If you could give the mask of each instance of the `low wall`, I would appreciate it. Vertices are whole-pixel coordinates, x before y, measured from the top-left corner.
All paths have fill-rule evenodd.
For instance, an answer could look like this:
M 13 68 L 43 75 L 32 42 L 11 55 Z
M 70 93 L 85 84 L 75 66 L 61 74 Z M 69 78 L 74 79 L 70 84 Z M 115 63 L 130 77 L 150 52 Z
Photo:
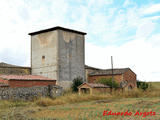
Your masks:
M 58 82 L 57 80 L 57 85 L 61 86 L 61 88 L 62 86 L 64 90 L 69 90 L 70 89 L 73 82 L 71 81 L 62 81 Z
M 27 67 L 1 67 L 0 65 L 0 74 L 5 74 L 9 75 L 7 74 L 12 75 L 30 75 L 31 73 L 31 68 Z
M 19 99 L 28 100 L 32 100 L 36 98 L 43 97 L 53 97 L 51 98 L 59 96 L 62 94 L 62 87 L 53 85 L 48 85 L 50 86 L 42 86 L 26 87 L 19 87 L 15 88 L 5 87 L 0 87 L 0 100 L 4 99 L 5 100 L 21 100 Z

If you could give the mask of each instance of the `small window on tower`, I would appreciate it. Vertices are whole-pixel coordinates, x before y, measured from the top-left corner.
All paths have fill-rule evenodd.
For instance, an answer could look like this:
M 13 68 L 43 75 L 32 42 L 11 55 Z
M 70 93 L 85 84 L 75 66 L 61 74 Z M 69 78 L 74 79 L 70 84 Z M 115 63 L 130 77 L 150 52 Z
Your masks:
M 45 59 L 45 56 L 42 56 L 42 59 Z

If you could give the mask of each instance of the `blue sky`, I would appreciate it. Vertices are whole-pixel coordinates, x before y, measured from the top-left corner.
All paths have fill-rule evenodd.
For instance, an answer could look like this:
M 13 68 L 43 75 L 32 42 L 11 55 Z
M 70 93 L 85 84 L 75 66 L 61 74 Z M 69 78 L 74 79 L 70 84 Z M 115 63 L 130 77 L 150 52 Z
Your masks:
M 96 67 L 103 68 L 110 68 L 110 57 L 112 54 L 114 61 L 114 67 L 117 68 L 125 67 L 129 67 L 136 73 L 139 80 L 148 81 L 160 81 L 160 57 L 159 53 L 160 49 L 160 0 L 90 0 L 23 0 L 1 0 L 0 3 L 0 38 L 0 61 L 18 65 L 30 66 L 30 37 L 28 33 L 35 31 L 52 27 L 56 26 L 60 26 L 69 28 L 81 31 L 87 32 L 85 45 L 85 58 L 86 64 Z

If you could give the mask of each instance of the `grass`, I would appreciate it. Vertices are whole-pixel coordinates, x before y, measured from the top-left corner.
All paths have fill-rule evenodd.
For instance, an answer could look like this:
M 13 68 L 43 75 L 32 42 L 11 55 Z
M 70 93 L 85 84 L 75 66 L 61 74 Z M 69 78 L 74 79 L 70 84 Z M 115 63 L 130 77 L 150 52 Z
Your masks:
M 151 84 L 152 89 L 155 90 L 160 90 L 160 82 L 149 82 L 149 84 Z
M 26 106 L 11 107 L 3 109 L 4 113 L 0 112 L 0 116 L 4 118 L 5 117 L 11 120 L 13 119 L 18 120 L 28 119 L 39 120 L 54 120 L 52 119 L 61 120 L 95 120 L 93 119 L 100 120 L 116 120 L 114 119 L 121 120 L 139 120 L 143 119 L 148 120 L 150 119 L 155 120 L 159 118 L 160 118 L 160 97 L 155 97 L 153 98 L 125 98 L 117 99 L 113 98 L 102 100 L 97 100 L 82 102 L 72 103 L 68 103 L 61 105 L 55 105 L 47 106 L 43 107 L 36 104 L 29 104 Z M 130 116 L 103 116 L 104 109 L 109 111 L 111 110 L 114 112 L 126 112 L 127 110 L 132 112 L 134 114 Z M 155 112 L 156 112 L 157 115 L 153 116 L 149 116 L 143 117 L 142 115 L 140 116 L 135 116 L 133 115 L 137 112 L 135 111 L 146 112 L 150 112 L 151 110 Z
M 135 90 L 128 92 L 120 93 L 122 92 L 113 92 L 111 96 L 111 94 L 101 94 L 89 95 L 87 94 L 79 95 L 75 93 L 68 92 L 61 96 L 54 99 L 46 98 L 41 98 L 37 100 L 31 101 L 9 101 L 1 100 L 0 103 L 0 120 L 30 120 L 28 119 L 37 120 L 91 120 L 116 120 L 114 119 L 121 120 L 150 120 L 148 119 L 158 120 L 160 117 L 160 92 L 156 89 L 149 89 L 151 90 L 143 91 L 139 90 Z M 124 112 L 128 110 L 129 111 L 133 113 L 133 115 L 129 116 L 103 116 L 104 109 L 109 111 L 111 110 L 114 112 Z M 145 112 L 150 112 L 151 110 L 156 112 L 157 116 L 149 116 L 143 117 L 143 115 L 139 116 L 134 116 L 134 113 L 136 113 L 136 111 Z
M 46 98 L 42 98 L 36 101 L 35 100 L 36 105 L 41 106 L 49 106 L 60 105 L 76 103 L 83 102 L 98 100 L 106 100 L 106 99 L 108 100 L 113 99 L 111 100 L 115 99 L 120 98 L 118 99 L 125 98 L 137 98 L 141 97 L 146 98 L 156 97 L 160 97 L 160 92 L 159 92 L 156 90 L 150 90 L 144 91 L 136 89 L 131 91 L 125 92 L 117 92 L 117 91 L 112 93 L 112 95 L 108 93 L 104 94 L 98 94 L 90 95 L 86 94 L 78 95 L 77 93 L 73 93 L 69 92 L 64 94 L 64 95 L 59 97 L 55 99 Z
M 57 105 L 61 105 L 71 103 L 75 103 L 87 101 L 98 100 L 111 98 L 112 96 L 109 94 L 94 95 L 82 94 L 84 95 L 79 95 L 76 93 L 68 93 L 64 95 L 52 100 L 53 99 L 47 98 L 42 98 L 34 102 L 38 105 L 41 106 L 46 106 Z

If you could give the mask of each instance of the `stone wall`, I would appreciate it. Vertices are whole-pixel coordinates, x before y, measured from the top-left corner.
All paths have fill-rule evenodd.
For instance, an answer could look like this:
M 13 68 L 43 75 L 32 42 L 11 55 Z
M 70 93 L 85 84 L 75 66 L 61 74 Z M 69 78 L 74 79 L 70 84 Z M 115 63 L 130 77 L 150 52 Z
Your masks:
M 27 75 L 31 74 L 31 68 L 27 67 L 0 67 L 0 74 L 4 74 L 15 75 Z
M 51 98 L 58 96 L 60 96 L 62 93 L 62 87 L 58 86 L 51 85 L 47 86 L 43 86 L 27 87 L 19 87 L 15 88 L 5 87 L 0 87 L 0 100 L 4 99 L 5 100 L 32 100 L 36 98 L 43 97 L 53 97 Z
M 57 70 L 58 62 L 57 64 L 58 54 L 58 48 L 57 44 L 58 40 L 57 33 L 58 35 L 57 31 L 49 31 L 51 32 L 47 32 L 39 34 L 38 34 L 31 36 L 31 69 L 32 75 L 41 75 L 50 78 L 58 80 L 57 75 Z
M 52 30 L 54 31 L 50 30 L 46 32 L 40 32 L 36 34 L 32 34 L 31 39 L 31 66 L 32 70 L 31 71 L 32 75 L 41 75 L 50 78 L 56 79 L 58 84 L 59 85 L 60 85 L 65 89 L 70 88 L 70 86 L 74 78 L 79 77 L 79 76 L 85 79 L 85 71 L 84 67 L 85 59 L 84 60 L 85 54 L 84 50 L 85 51 L 84 47 L 85 42 L 84 33 L 70 31 L 62 29 L 56 29 Z
M 58 77 L 59 75 L 58 81 L 59 85 L 61 85 L 65 88 L 70 88 L 70 86 L 75 78 L 80 77 L 82 77 L 84 81 L 85 77 L 85 71 L 84 64 L 85 62 L 84 57 L 85 53 L 84 44 L 85 40 L 84 35 L 70 32 L 61 30 L 59 30 L 58 35 L 58 70 Z M 69 83 L 68 84 L 64 84 L 65 83 Z M 64 87 L 63 84 L 65 85 Z

